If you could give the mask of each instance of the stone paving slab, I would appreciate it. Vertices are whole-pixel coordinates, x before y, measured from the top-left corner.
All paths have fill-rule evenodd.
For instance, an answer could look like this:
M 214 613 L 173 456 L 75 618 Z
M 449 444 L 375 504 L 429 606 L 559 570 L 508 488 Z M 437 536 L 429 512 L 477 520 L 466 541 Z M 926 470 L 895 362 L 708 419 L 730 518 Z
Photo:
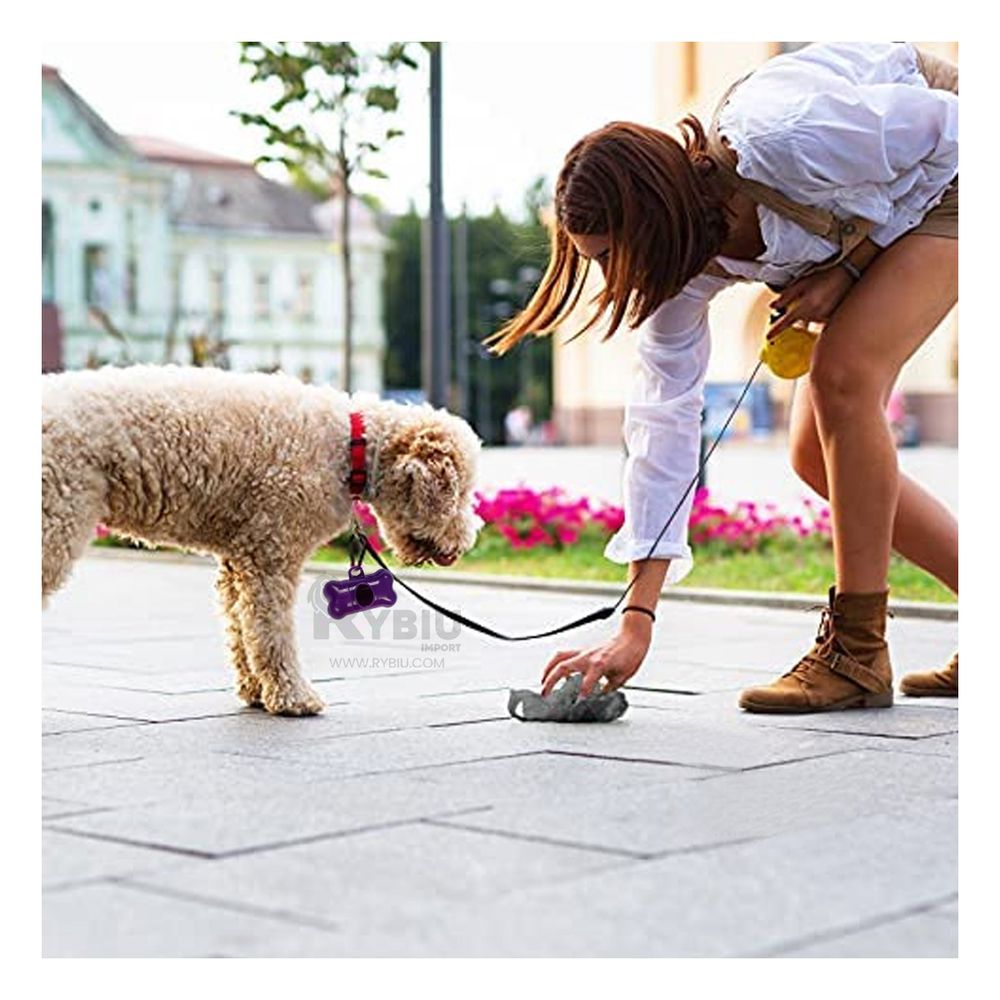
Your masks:
M 393 773 L 330 783 L 319 792 L 313 787 L 268 786 L 267 794 L 250 799 L 236 794 L 213 798 L 201 796 L 119 808 L 113 811 L 92 813 L 52 823 L 47 827 L 62 832 L 96 834 L 122 842 L 154 846 L 199 856 L 219 856 L 243 851 L 270 850 L 279 845 L 436 816 L 447 816 L 488 807 L 490 799 L 481 789 L 430 788 L 424 778 Z
M 887 719 L 873 719 L 874 711 L 858 710 L 826 714 L 819 717 L 772 716 L 767 724 L 774 728 L 831 732 L 882 737 L 888 739 L 909 741 L 954 734 L 958 728 L 957 714 L 949 708 L 918 707 L 907 705 L 902 705 L 887 714 Z
M 735 730 L 757 731 L 769 729 L 833 733 L 901 740 L 921 740 L 928 737 L 953 735 L 958 730 L 957 699 L 935 699 L 936 704 L 928 704 L 929 699 L 908 699 L 897 692 L 895 705 L 890 709 L 865 710 L 857 709 L 833 712 L 783 715 L 744 712 L 738 708 L 738 692 L 708 692 L 697 698 L 681 698 L 665 693 L 649 699 L 647 703 L 673 709 L 681 708 L 692 718 L 714 725 L 719 724 Z
M 512 733 L 510 719 L 478 724 L 442 725 L 348 733 L 327 738 L 256 749 L 240 740 L 236 749 L 218 751 L 250 759 L 261 753 L 287 763 L 304 766 L 311 773 L 319 772 L 328 780 L 388 772 L 408 771 L 488 759 L 512 759 L 520 755 L 544 752 L 550 744 L 545 734 L 532 727 L 519 734 Z M 237 746 L 236 741 L 229 741 L 230 746 Z
M 101 808 L 85 803 L 74 800 L 59 799 L 42 795 L 41 817 L 43 821 L 60 819 L 91 812 Z
M 321 771 L 302 762 L 288 763 L 273 759 L 238 757 L 232 755 L 177 754 L 138 759 L 91 769 L 64 771 L 42 774 L 42 793 L 57 797 L 76 796 L 77 800 L 106 807 L 137 807 L 163 802 L 209 802 L 224 797 L 244 796 L 251 802 L 260 794 L 260 789 L 274 784 L 289 788 L 300 787 L 304 793 L 325 777 Z
M 209 906 L 196 899 L 180 897 L 122 883 L 103 883 L 79 886 L 47 895 L 43 909 L 43 953 L 45 957 L 249 957 L 263 954 L 272 957 L 300 957 L 326 954 L 332 930 L 289 921 L 283 914 L 248 912 L 236 908 Z M 100 919 L 87 919 L 87 914 L 100 915 Z
M 260 855 L 186 864 L 133 878 L 129 881 L 189 893 L 224 904 L 231 901 L 249 907 L 276 909 L 340 927 L 348 938 L 338 946 L 331 941 L 332 953 L 349 957 L 361 939 L 372 938 L 370 947 L 389 947 L 396 934 L 408 934 L 423 924 L 433 922 L 450 909 L 490 903 L 528 887 L 558 883 L 591 872 L 620 869 L 632 862 L 615 854 L 498 837 L 439 824 L 413 823 L 382 831 L 370 831 L 280 850 L 264 864 Z
M 807 936 L 843 937 L 859 925 L 934 905 L 952 894 L 958 872 L 955 857 L 957 830 L 955 802 L 940 802 L 786 835 L 677 855 L 589 874 L 555 885 L 536 887 L 495 901 L 451 911 L 391 939 L 392 954 L 459 956 L 539 957 L 549 955 L 601 957 L 751 956 L 775 953 Z
M 108 689 L 127 692 L 145 692 L 163 695 L 178 696 L 211 692 L 233 692 L 234 684 L 233 674 L 221 659 L 210 668 L 182 671 L 159 670 L 151 672 L 132 671 L 125 669 L 108 670 L 102 667 L 49 662 L 43 664 L 43 694 L 57 694 L 67 688 L 71 690 L 83 687 L 93 690 Z
M 214 691 L 183 695 L 167 695 L 141 691 L 126 691 L 104 687 L 97 688 L 80 685 L 71 687 L 63 685 L 55 693 L 47 691 L 43 693 L 43 706 L 48 709 L 65 713 L 81 713 L 92 717 L 137 722 L 157 722 L 236 714 L 242 710 L 242 704 L 231 691 Z
M 140 720 L 101 715 L 90 713 L 85 714 L 70 711 L 42 709 L 42 735 L 47 737 L 79 732 L 88 732 L 101 729 L 108 729 L 132 725 Z
M 958 953 L 958 920 L 939 906 L 928 911 L 888 921 L 849 934 L 824 936 L 808 945 L 782 949 L 780 953 L 781 957 L 798 958 L 905 958 L 917 955 L 926 958 L 955 958 Z
M 85 559 L 43 620 L 43 799 L 45 955 L 725 955 L 944 954 L 955 951 L 957 702 L 937 699 L 881 711 L 800 717 L 750 716 L 735 709 L 739 689 L 773 677 L 776 661 L 809 640 L 816 618 L 796 611 L 674 604 L 631 691 L 627 716 L 612 725 L 522 724 L 506 716 L 507 687 L 537 687 L 543 665 L 557 649 L 591 646 L 610 631 L 606 624 L 514 647 L 467 633 L 431 668 L 420 665 L 421 640 L 316 638 L 304 583 L 296 611 L 305 668 L 330 707 L 314 719 L 277 719 L 241 706 L 232 690 L 209 565 Z M 592 611 L 593 597 L 505 591 L 502 603 L 486 588 L 427 584 L 428 594 L 516 634 Z M 950 655 L 957 628 L 948 621 L 893 622 L 896 661 Z
M 150 872 L 182 863 L 177 856 L 165 852 L 47 830 L 42 831 L 42 875 L 43 889 L 50 891 L 88 882 L 127 875 Z
M 530 809 L 520 803 L 500 804 L 460 819 L 463 826 L 531 837 L 546 837 L 572 843 L 614 847 L 653 855 L 805 829 L 822 824 L 842 823 L 925 799 L 954 796 L 957 777 L 952 761 L 936 757 L 921 758 L 918 766 L 914 757 L 868 750 L 861 750 L 793 762 L 751 771 L 716 774 L 706 779 L 675 783 L 663 782 L 660 769 L 652 770 L 648 779 L 637 787 L 619 788 L 613 784 L 551 803 L 541 796 L 530 800 Z M 456 782 L 460 767 L 430 773 L 430 782 Z
M 645 705 L 637 706 L 614 726 L 584 727 L 555 724 L 523 724 L 527 728 L 542 730 L 548 737 L 548 748 L 559 751 L 617 758 L 648 760 L 698 767 L 743 770 L 859 749 L 870 745 L 870 741 L 858 736 L 819 732 L 780 733 L 766 728 L 719 723 L 717 719 L 687 711 L 688 706 L 695 698 L 674 698 L 668 711 L 660 712 Z

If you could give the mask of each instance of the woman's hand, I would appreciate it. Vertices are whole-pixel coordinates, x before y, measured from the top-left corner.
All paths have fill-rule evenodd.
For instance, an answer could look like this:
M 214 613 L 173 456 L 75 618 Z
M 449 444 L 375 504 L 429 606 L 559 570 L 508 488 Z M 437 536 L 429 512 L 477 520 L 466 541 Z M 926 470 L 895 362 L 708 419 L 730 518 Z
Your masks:
M 601 676 L 606 679 L 605 692 L 621 686 L 635 674 L 644 660 L 652 639 L 652 623 L 646 616 L 634 614 L 624 617 L 619 633 L 605 643 L 583 650 L 560 651 L 551 658 L 544 670 L 542 696 L 548 695 L 561 679 L 575 673 L 583 673 L 580 698 L 590 695 Z
M 845 268 L 836 266 L 799 278 L 782 291 L 770 305 L 771 310 L 784 310 L 783 316 L 767 331 L 767 338 L 771 339 L 784 329 L 799 321 L 826 323 L 842 300 L 854 285 L 854 280 Z

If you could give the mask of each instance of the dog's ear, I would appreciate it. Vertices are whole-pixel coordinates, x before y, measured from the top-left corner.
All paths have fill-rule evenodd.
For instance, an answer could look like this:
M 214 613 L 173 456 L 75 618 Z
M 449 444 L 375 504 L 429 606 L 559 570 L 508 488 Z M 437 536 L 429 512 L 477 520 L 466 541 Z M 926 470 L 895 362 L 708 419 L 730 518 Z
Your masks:
M 405 490 L 415 512 L 426 518 L 437 518 L 453 516 L 458 510 L 459 488 L 458 463 L 453 444 L 448 436 L 433 428 L 420 429 L 409 441 L 406 453 L 399 459 L 399 467 L 404 477 Z

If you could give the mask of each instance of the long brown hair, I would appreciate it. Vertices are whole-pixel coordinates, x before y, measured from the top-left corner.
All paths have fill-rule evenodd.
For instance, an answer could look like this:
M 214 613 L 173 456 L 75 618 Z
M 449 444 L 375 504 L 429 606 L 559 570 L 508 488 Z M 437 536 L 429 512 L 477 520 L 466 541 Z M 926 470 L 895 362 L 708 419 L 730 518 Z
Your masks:
M 716 168 L 706 151 L 704 126 L 691 114 L 678 123 L 684 139 L 684 146 L 664 132 L 634 123 L 615 121 L 585 136 L 568 152 L 556 184 L 549 264 L 535 293 L 522 311 L 484 341 L 495 354 L 503 354 L 529 334 L 548 335 L 565 320 L 579 302 L 592 262 L 578 252 L 568 235 L 608 235 L 610 244 L 604 289 L 591 300 L 597 309 L 576 337 L 592 327 L 610 308 L 609 338 L 626 319 L 632 328 L 642 322 L 666 299 L 675 296 L 717 254 L 730 229 L 720 190 L 711 178 Z

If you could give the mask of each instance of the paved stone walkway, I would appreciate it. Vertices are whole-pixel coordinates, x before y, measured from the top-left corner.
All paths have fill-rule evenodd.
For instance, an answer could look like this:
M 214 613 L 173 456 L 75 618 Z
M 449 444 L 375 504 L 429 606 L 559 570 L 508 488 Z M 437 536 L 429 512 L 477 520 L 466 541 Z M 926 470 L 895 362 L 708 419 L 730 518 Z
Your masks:
M 430 638 L 459 648 L 423 651 L 421 631 L 432 626 L 404 594 L 376 640 L 365 622 L 358 638 L 316 637 L 304 583 L 298 617 L 307 670 L 330 705 L 323 717 L 281 720 L 241 708 L 230 688 L 209 565 L 88 557 L 43 617 L 43 950 L 47 956 L 949 956 L 957 954 L 957 703 L 900 699 L 893 710 L 793 717 L 746 716 L 734 707 L 740 687 L 769 678 L 796 658 L 814 633 L 816 614 L 666 603 L 654 649 L 629 694 L 631 709 L 621 721 L 604 727 L 518 723 L 506 715 L 507 687 L 536 685 L 543 663 L 566 638 L 505 646 L 475 635 Z M 592 598 L 435 584 L 430 594 L 509 630 L 540 629 L 590 609 Z M 904 619 L 890 622 L 897 673 L 945 661 L 957 639 L 955 623 Z M 604 623 L 576 633 L 570 645 L 591 644 L 609 629 Z
M 487 491 L 524 482 L 538 490 L 558 484 L 571 493 L 620 503 L 624 456 L 623 448 L 602 446 L 578 447 L 485 447 L 480 458 L 478 480 Z M 783 509 L 799 509 L 803 497 L 818 497 L 795 476 L 789 464 L 787 440 L 777 435 L 763 440 L 726 440 L 711 457 L 707 470 L 707 483 L 714 499 L 731 505 L 741 500 L 774 501 Z M 940 446 L 924 446 L 898 450 L 899 468 L 914 478 L 957 514 L 959 507 L 959 449 Z

